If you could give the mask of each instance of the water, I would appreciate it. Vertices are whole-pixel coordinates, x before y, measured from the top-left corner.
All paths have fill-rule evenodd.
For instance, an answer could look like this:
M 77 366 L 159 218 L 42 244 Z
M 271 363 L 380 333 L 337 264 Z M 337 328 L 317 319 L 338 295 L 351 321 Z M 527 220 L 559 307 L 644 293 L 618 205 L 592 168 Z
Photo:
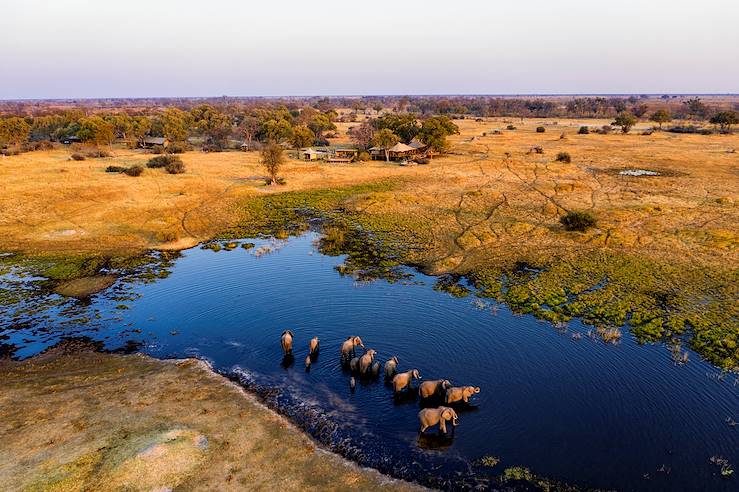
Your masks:
M 187 251 L 173 264 L 171 276 L 148 284 L 119 285 L 89 301 L 66 301 L 33 323 L 0 325 L 0 340 L 17 348 L 16 357 L 27 357 L 69 335 L 87 335 L 115 349 L 131 339 L 141 343 L 142 350 L 157 357 L 199 356 L 212 362 L 215 368 L 253 389 L 328 446 L 369 466 L 431 484 L 462 487 L 511 466 L 525 466 L 537 474 L 581 486 L 636 490 L 737 490 L 736 477 L 724 480 L 709 459 L 718 454 L 739 468 L 739 427 L 728 426 L 727 417 L 739 420 L 739 385 L 734 374 L 724 375 L 691 352 L 688 364 L 674 365 L 670 352 L 663 344 L 639 346 L 627 332 L 618 346 L 587 335 L 589 328 L 575 321 L 559 330 L 530 316 L 515 316 L 507 308 L 470 297 L 458 299 L 432 289 L 435 279 L 413 271 L 407 281 L 358 283 L 334 270 L 344 258 L 323 256 L 315 249 L 316 233 L 308 233 L 281 243 L 255 239 L 256 249 L 213 252 L 197 248 Z M 461 420 L 451 440 L 431 436 L 418 439 L 417 400 L 395 400 L 383 380 L 358 383 L 354 393 L 349 388 L 349 374 L 338 365 L 339 345 L 348 335 L 361 335 L 367 347 L 377 349 L 380 362 L 397 354 L 401 370 L 418 368 L 424 379 L 448 378 L 453 384 L 481 386 L 470 407 L 457 409 Z M 295 333 L 295 363 L 284 366 L 279 340 L 285 328 Z M 310 337 L 319 336 L 322 352 L 307 373 L 303 365 Z M 502 460 L 495 468 L 485 469 L 469 464 L 489 454 Z M 94 314 L 88 324 L 58 322 L 78 316 L 78 310 Z M 271 254 L 255 255 L 269 244 L 279 246 Z

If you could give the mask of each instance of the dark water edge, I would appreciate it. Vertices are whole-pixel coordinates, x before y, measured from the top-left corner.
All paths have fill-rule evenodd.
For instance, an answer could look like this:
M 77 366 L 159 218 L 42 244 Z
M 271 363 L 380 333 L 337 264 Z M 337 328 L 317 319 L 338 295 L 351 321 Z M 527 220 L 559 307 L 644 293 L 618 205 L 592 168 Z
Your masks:
M 245 369 L 249 364 L 236 361 L 219 361 L 217 348 L 214 356 L 208 354 L 209 344 L 200 340 L 200 349 L 191 349 L 191 344 L 167 348 L 165 342 L 161 342 L 165 327 L 160 327 L 156 335 L 137 328 L 143 321 L 134 319 L 120 327 L 118 340 L 103 336 L 105 346 L 131 351 L 139 350 L 157 357 L 197 356 L 206 360 L 219 372 L 257 395 L 271 408 L 286 416 L 327 448 L 359 463 L 392 476 L 447 490 L 462 490 L 495 488 L 517 490 L 571 490 L 571 486 L 538 478 L 526 481 L 503 481 L 500 477 L 502 464 L 491 470 L 473 464 L 474 460 L 456 450 L 453 442 L 429 437 L 422 448 L 388 448 L 378 441 L 378 434 L 356 429 L 337 420 L 334 412 L 329 412 L 302 392 L 306 389 L 297 385 L 286 387 L 280 377 L 266 374 L 271 368 L 254 366 L 255 373 Z M 4 322 L 0 324 L 0 351 L 21 358 L 27 357 L 49 345 L 56 335 L 69 331 L 63 338 L 76 337 L 74 327 L 83 321 L 96 326 L 98 336 L 105 334 L 111 323 L 120 323 L 123 316 L 109 315 L 118 311 L 125 314 L 130 303 L 132 310 L 144 294 L 139 291 L 142 285 L 156 284 L 178 270 L 171 257 L 161 258 L 153 252 L 150 264 L 138 267 L 125 275 L 108 293 L 76 301 L 53 299 L 51 312 L 45 313 L 40 309 L 32 309 L 32 315 L 16 326 L 30 333 L 36 329 L 33 325 L 34 315 L 41 321 L 38 338 L 22 342 L 29 349 L 19 354 L 16 343 L 6 343 L 10 338 Z M 356 262 L 352 264 L 341 257 L 343 250 L 338 248 L 336 264 L 318 265 L 335 276 L 334 269 L 342 275 L 360 282 L 369 282 L 380 279 L 391 284 L 413 283 L 420 275 L 380 255 L 369 254 L 371 262 Z M 650 478 L 644 478 L 643 487 L 625 487 L 624 490 L 696 490 L 695 484 L 661 482 L 669 472 L 655 470 Z M 706 489 L 731 490 L 732 479 L 704 483 Z M 437 292 L 434 302 L 468 303 Z M 234 248 L 224 241 L 219 248 L 241 251 L 245 240 L 239 240 Z M 545 330 L 544 325 L 527 317 L 516 317 L 521 322 L 532 323 Z M 334 364 L 334 345 L 322 359 Z M 270 349 L 260 349 L 257 355 L 275 359 Z M 302 360 L 299 356 L 292 371 L 299 373 Z M 571 481 L 587 488 L 589 480 L 580 481 L 576 477 Z M 575 326 L 571 332 L 587 336 L 580 326 Z M 492 411 L 489 402 L 479 406 L 483 412 Z M 452 285 L 464 284 L 464 279 L 453 279 Z M 308 269 L 302 274 L 314 276 L 315 271 Z M 659 363 L 670 365 L 669 356 Z M 173 331 L 168 334 L 176 338 L 182 335 Z M 348 378 L 347 374 L 339 374 L 335 379 Z M 729 442 L 736 442 L 736 437 L 729 434 Z M 210 292 L 213 296 L 229 294 Z M 557 449 L 547 451 L 556 456 Z M 265 244 L 263 240 L 256 239 L 255 243 Z M 43 294 L 53 297 L 47 289 Z M 656 385 L 652 388 L 657 392 L 661 389 Z M 108 306 L 95 307 L 107 302 Z M 676 426 L 674 432 L 682 432 Z M 630 362 L 639 365 L 639 360 Z

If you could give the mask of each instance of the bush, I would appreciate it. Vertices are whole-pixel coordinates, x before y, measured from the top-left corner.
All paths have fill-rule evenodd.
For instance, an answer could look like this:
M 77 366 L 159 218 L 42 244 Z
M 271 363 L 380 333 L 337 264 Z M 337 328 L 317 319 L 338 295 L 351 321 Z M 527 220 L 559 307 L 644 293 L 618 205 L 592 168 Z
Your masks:
M 423 164 L 421 165 L 429 164 L 430 160 L 428 158 L 422 157 L 414 160 L 419 164 Z
M 170 154 L 166 154 L 164 155 L 160 155 L 149 160 L 146 165 L 149 168 L 163 168 L 170 164 L 174 162 L 181 161 L 180 157 Z
M 589 127 L 585 126 L 581 126 L 578 131 L 578 134 L 590 134 Z
M 164 146 L 160 145 L 155 145 L 151 148 L 150 152 L 154 154 L 163 154 L 165 150 Z
M 596 225 L 596 220 L 594 216 L 588 212 L 584 211 L 571 211 L 560 217 L 560 222 L 566 231 L 576 231 L 583 232 Z
M 111 165 L 112 166 L 108 166 L 105 170 L 105 172 L 112 173 L 119 173 L 124 172 L 128 169 L 126 168 L 121 166 L 117 166 Z
M 7 156 L 11 156 L 18 155 L 21 153 L 19 149 L 14 147 L 12 148 L 4 148 L 0 151 L 0 155 Z
M 601 129 L 600 133 L 604 134 L 608 134 L 612 132 L 613 129 L 612 126 L 608 125 L 603 125 L 601 128 Z
M 507 125 L 506 129 L 509 130 L 516 130 L 516 127 L 514 125 L 510 124 L 508 125 Z
M 107 150 L 95 148 L 96 149 L 91 149 L 86 151 L 85 153 L 85 157 L 90 158 L 102 158 L 109 157 L 112 155 Z
M 546 130 L 545 127 L 541 126 L 539 126 L 536 128 L 536 132 L 539 133 L 545 133 Z
M 371 157 L 369 153 L 365 151 L 359 152 L 357 159 L 359 161 L 369 161 Z
M 171 162 L 165 166 L 166 172 L 170 174 L 181 174 L 185 173 L 186 169 L 184 163 L 178 159 L 178 160 Z
M 571 161 L 571 157 L 569 153 L 567 152 L 559 152 L 556 157 L 555 160 L 558 162 L 570 163 Z
M 83 154 L 76 152 L 70 155 L 71 159 L 75 161 L 83 161 L 85 160 L 85 156 Z
M 23 144 L 21 148 L 23 152 L 35 151 L 44 150 L 53 150 L 54 146 L 51 141 L 45 140 L 29 142 Z
M 140 176 L 143 172 L 144 171 L 144 167 L 140 165 L 134 165 L 124 170 L 124 173 L 129 176 L 136 177 Z
M 169 145 L 166 149 L 166 153 L 171 154 L 180 154 L 192 150 L 192 148 L 188 143 L 176 142 L 178 143 L 173 143 Z

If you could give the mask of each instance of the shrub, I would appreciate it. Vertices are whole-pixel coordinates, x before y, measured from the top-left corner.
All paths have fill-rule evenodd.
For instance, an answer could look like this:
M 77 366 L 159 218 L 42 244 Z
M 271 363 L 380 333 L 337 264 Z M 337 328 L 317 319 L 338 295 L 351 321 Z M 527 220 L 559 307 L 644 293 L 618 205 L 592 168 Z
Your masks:
M 160 155 L 156 157 L 152 158 L 147 162 L 146 166 L 150 168 L 163 168 L 172 163 L 178 161 L 182 162 L 179 156 L 168 154 Z
M 70 155 L 71 159 L 75 161 L 83 161 L 85 160 L 85 156 L 83 154 L 76 152 Z
M 365 151 L 362 151 L 358 153 L 357 158 L 358 161 L 369 161 L 371 157 L 369 153 Z
M 589 128 L 588 126 L 581 126 L 578 131 L 578 134 L 588 134 L 590 133 Z
M 188 151 L 193 148 L 187 143 L 177 142 L 178 143 L 173 143 L 169 145 L 166 149 L 166 153 L 171 154 L 180 154 Z
M 119 173 L 124 172 L 128 169 L 126 168 L 121 166 L 117 166 L 111 165 L 112 166 L 108 166 L 105 170 L 105 172 L 112 173 Z
M 5 148 L 1 150 L 0 151 L 0 155 L 7 156 L 11 156 L 18 155 L 21 153 L 19 149 L 14 147 L 12 148 Z
M 571 157 L 569 153 L 567 152 L 559 152 L 556 157 L 555 160 L 558 162 L 570 163 L 571 161 Z
M 603 125 L 598 133 L 605 134 L 609 134 L 612 132 L 613 128 L 609 125 Z
M 516 130 L 516 127 L 514 125 L 510 124 L 508 125 L 507 125 L 506 129 L 509 130 Z
M 165 166 L 166 172 L 170 174 L 181 174 L 185 173 L 186 169 L 184 163 L 178 159 L 178 160 L 171 162 Z
M 21 148 L 23 152 L 45 150 L 53 150 L 54 146 L 51 141 L 45 140 L 40 140 L 42 141 L 27 142 L 23 144 Z
M 144 167 L 140 165 L 134 165 L 124 170 L 124 173 L 129 176 L 136 177 L 140 176 L 143 172 L 144 171 Z
M 109 157 L 112 155 L 107 150 L 95 148 L 93 149 L 87 150 L 85 153 L 85 157 L 90 158 L 102 158 Z
M 545 127 L 541 126 L 539 126 L 536 128 L 536 132 L 539 133 L 545 133 L 546 130 Z
M 150 152 L 154 154 L 163 154 L 165 150 L 164 146 L 160 145 L 156 145 L 151 148 Z
M 544 149 L 540 146 L 532 146 L 527 153 L 528 154 L 536 153 L 537 154 L 542 154 L 544 153 Z
M 576 231 L 583 232 L 596 225 L 596 219 L 592 214 L 586 211 L 571 211 L 560 217 L 560 222 L 566 231 Z

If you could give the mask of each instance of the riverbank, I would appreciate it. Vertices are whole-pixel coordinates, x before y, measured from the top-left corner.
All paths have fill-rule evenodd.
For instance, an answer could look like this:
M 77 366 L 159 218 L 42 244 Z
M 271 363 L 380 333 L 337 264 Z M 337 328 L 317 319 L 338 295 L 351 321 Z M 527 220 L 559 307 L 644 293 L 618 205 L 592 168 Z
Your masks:
M 216 489 L 221 490 L 420 490 L 417 486 L 385 477 L 372 470 L 362 468 L 320 448 L 286 419 L 272 412 L 238 386 L 210 370 L 205 363 L 195 360 L 157 360 L 146 356 L 102 353 L 80 343 L 65 343 L 33 358 L 20 362 L 0 360 L 0 378 L 3 382 L 0 398 L 0 479 L 6 490 L 178 490 Z

